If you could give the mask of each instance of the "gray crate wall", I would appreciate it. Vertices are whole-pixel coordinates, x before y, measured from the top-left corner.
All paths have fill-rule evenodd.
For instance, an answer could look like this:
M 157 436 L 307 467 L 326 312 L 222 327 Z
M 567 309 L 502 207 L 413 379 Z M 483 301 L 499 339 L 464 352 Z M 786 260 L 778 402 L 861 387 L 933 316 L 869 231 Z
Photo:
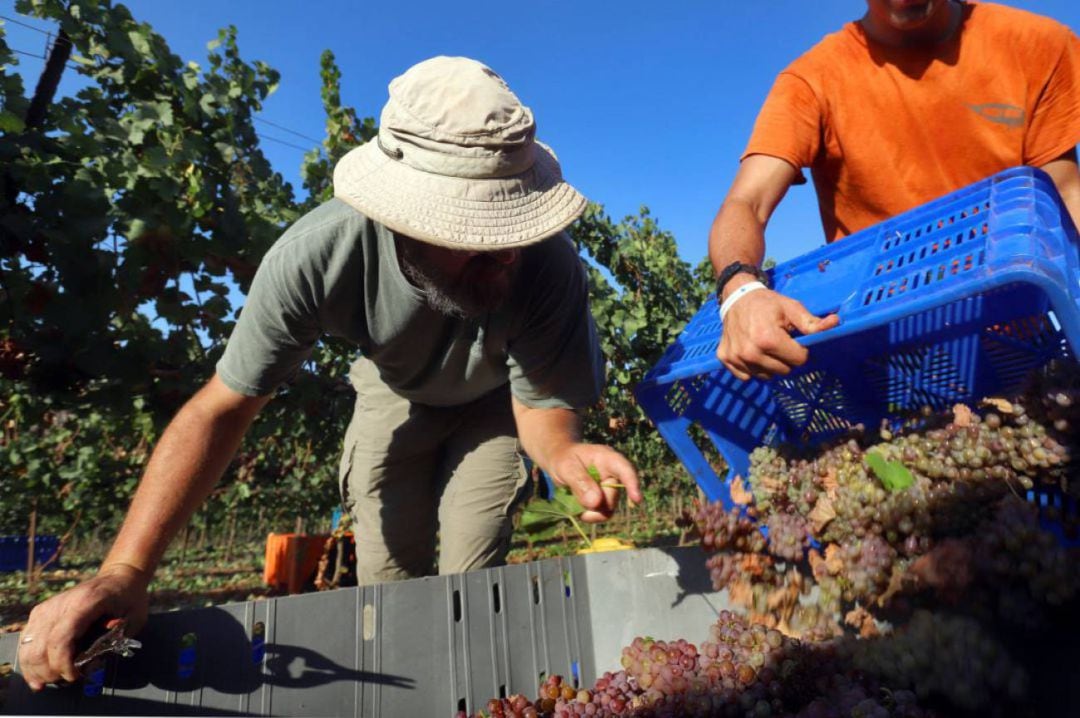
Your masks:
M 460 574 L 154 615 L 139 637 L 144 645 L 132 659 L 111 659 L 103 693 L 85 697 L 80 685 L 32 695 L 17 676 L 8 680 L 0 712 L 24 714 L 208 715 L 451 716 L 460 708 L 476 712 L 492 697 L 520 692 L 534 697 L 542 675 L 555 673 L 589 686 L 606 670 L 618 670 L 621 648 L 638 635 L 701 641 L 718 612 L 726 606 L 723 595 L 712 591 L 702 553 L 696 547 L 610 552 L 541 561 Z M 177 672 L 183 635 L 197 636 L 195 670 L 184 679 Z M 0 662 L 15 662 L 18 636 L 0 636 Z M 265 656 L 252 652 L 252 629 L 260 621 L 265 626 Z

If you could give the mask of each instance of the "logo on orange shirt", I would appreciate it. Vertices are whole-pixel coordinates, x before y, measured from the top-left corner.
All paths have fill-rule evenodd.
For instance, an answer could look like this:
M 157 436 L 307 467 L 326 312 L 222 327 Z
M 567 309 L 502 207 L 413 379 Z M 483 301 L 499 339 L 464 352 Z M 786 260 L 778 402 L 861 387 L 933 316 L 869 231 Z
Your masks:
M 999 103 L 988 103 L 975 105 L 966 105 L 984 119 L 1012 127 L 1022 127 L 1025 119 L 1025 112 L 1023 108 L 1012 105 Z

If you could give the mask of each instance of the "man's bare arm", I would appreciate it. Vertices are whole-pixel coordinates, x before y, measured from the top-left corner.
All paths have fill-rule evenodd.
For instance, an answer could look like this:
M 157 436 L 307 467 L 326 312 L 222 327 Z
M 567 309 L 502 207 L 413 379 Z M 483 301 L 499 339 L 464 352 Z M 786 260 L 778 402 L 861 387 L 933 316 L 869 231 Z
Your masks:
M 764 230 L 775 209 L 798 176 L 798 170 L 782 159 L 765 155 L 751 155 L 742 162 L 730 189 L 713 222 L 709 236 L 709 257 L 716 274 L 735 261 L 758 265 L 763 261 L 765 250 Z M 738 277 L 730 283 L 732 290 L 751 277 Z
M 20 671 L 31 688 L 37 690 L 61 677 L 72 682 L 78 678 L 74 665 L 75 643 L 96 620 L 104 616 L 126 617 L 136 630 L 146 616 L 148 583 L 171 539 L 206 498 L 230 462 L 250 424 L 270 397 L 249 397 L 233 392 L 216 375 L 182 407 L 163 433 L 151 457 L 117 539 L 95 577 L 34 607 L 25 628 L 19 654 Z
M 169 543 L 207 497 L 234 456 L 246 431 L 270 397 L 249 397 L 231 390 L 215 375 L 180 410 L 167 427 L 152 454 L 116 541 L 102 565 L 102 570 L 119 563 L 148 574 L 153 573 Z
M 643 500 L 636 471 L 631 463 L 615 450 L 605 445 L 581 443 L 581 420 L 576 411 L 568 409 L 530 407 L 513 398 L 513 411 L 520 440 L 525 451 L 557 484 L 568 487 L 586 510 L 582 515 L 583 520 L 591 522 L 603 521 L 611 516 L 618 502 L 618 490 L 615 484 L 624 486 L 630 501 L 637 503 Z M 603 485 L 598 485 L 588 470 L 591 465 L 598 471 Z
M 716 354 L 732 373 L 744 380 L 754 377 L 765 378 L 789 373 L 792 367 L 805 363 L 808 351 L 791 338 L 790 331 L 794 329 L 806 334 L 835 327 L 838 319 L 833 315 L 820 319 L 812 315 L 798 302 L 768 290 L 761 290 L 744 296 L 733 306 L 726 316 Z M 744 160 L 729 192 L 714 221 L 710 234 L 709 251 L 714 270 L 718 273 L 734 261 L 760 265 L 765 251 L 764 230 L 773 212 L 798 174 L 798 170 L 784 160 L 764 155 L 751 155 Z M 754 280 L 751 274 L 738 274 L 724 285 L 724 299 L 740 286 Z

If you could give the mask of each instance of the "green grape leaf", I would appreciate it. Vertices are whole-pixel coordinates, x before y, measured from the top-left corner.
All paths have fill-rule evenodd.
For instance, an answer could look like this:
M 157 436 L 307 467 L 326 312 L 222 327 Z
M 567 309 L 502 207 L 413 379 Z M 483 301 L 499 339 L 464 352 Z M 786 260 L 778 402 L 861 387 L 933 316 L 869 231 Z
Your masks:
M 564 513 L 550 501 L 535 498 L 524 507 L 519 524 L 519 528 L 529 534 L 537 534 L 549 529 L 565 519 Z
M 584 508 L 568 488 L 559 486 L 556 490 L 552 500 L 567 516 L 578 517 L 584 510 Z
M 569 490 L 564 487 L 558 487 L 551 500 L 533 499 L 524 507 L 519 524 L 519 529 L 532 536 L 539 538 L 541 534 L 549 531 L 561 521 L 567 521 L 584 537 L 577 518 L 584 510 L 580 504 Z
M 881 482 L 886 489 L 893 492 L 908 489 L 914 482 L 914 478 L 907 468 L 897 461 L 887 461 L 877 452 L 866 452 L 865 457 L 865 462 Z

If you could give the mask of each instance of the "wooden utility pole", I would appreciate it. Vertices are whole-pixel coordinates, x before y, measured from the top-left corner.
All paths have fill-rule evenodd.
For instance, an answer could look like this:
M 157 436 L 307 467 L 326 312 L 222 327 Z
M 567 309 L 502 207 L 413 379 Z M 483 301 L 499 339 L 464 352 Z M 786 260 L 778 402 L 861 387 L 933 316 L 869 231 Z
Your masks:
M 39 127 L 44 120 L 49 106 L 52 102 L 59 84 L 64 69 L 71 55 L 72 44 L 66 32 L 61 29 L 56 40 L 51 47 L 44 69 L 40 77 L 26 114 L 26 129 L 30 130 Z

